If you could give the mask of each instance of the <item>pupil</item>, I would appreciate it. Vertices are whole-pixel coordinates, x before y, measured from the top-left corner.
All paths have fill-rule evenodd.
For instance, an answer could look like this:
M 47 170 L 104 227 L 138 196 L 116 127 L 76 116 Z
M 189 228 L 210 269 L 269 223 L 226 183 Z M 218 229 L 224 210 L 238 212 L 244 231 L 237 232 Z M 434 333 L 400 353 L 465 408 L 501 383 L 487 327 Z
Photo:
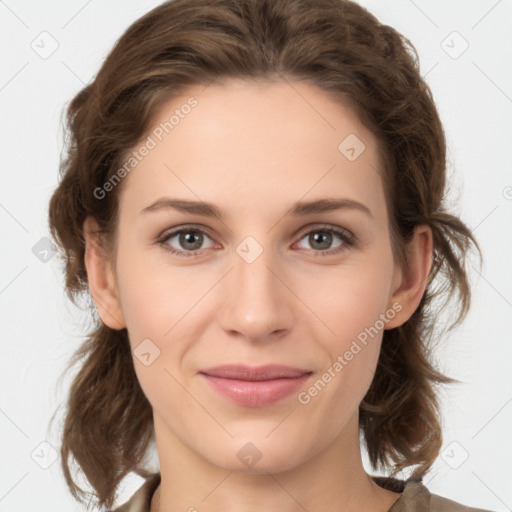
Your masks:
M 318 248 L 322 249 L 326 249 L 329 248 L 330 244 L 331 235 L 330 233 L 322 232 L 318 232 L 314 234 L 313 234 L 312 238 L 315 243 L 319 243 L 321 247 Z M 323 244 L 322 242 L 322 237 L 324 240 Z
M 186 232 L 181 235 L 180 239 L 180 243 L 185 247 L 191 249 L 196 249 L 200 248 L 201 244 L 200 242 L 197 247 L 188 247 L 188 243 L 194 245 L 194 243 L 197 245 L 197 240 L 198 238 L 201 242 L 200 236 L 201 236 L 199 233 L 195 232 Z M 194 238 L 196 238 L 196 241 L 194 242 Z

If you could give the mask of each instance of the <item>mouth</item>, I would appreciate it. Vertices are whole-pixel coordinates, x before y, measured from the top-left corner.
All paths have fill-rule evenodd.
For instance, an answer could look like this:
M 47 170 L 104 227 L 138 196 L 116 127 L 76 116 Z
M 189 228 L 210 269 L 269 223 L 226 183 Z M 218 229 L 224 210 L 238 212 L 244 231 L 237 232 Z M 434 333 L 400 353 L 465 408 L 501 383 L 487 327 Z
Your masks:
M 264 407 L 274 404 L 300 388 L 312 375 L 312 371 L 280 365 L 268 365 L 256 367 L 251 367 L 244 365 L 225 365 L 202 370 L 199 373 L 218 394 L 241 406 L 250 407 Z

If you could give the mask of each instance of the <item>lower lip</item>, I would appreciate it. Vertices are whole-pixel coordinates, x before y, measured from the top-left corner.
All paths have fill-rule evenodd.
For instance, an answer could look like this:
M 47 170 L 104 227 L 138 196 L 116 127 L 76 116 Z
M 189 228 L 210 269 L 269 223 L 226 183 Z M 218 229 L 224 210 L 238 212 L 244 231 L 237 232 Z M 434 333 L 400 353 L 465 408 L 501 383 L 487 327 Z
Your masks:
M 263 407 L 271 405 L 298 390 L 312 374 L 305 374 L 296 378 L 284 378 L 262 381 L 247 381 L 215 377 L 201 373 L 215 390 L 223 396 L 242 406 L 249 407 Z

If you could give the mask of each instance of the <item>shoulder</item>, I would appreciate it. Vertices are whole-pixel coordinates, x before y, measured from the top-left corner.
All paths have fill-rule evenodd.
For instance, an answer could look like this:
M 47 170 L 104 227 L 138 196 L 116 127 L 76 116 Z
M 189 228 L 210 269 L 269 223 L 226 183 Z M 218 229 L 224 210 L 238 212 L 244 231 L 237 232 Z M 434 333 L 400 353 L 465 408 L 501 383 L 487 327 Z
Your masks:
M 410 479 L 406 481 L 393 478 L 379 477 L 372 477 L 377 484 L 389 490 L 402 493 L 400 497 L 394 504 L 388 512 L 493 512 L 485 509 L 474 508 L 430 492 L 421 480 L 414 480 Z
M 145 479 L 145 481 L 142 485 L 132 496 L 128 501 L 117 508 L 113 509 L 107 512 L 150 512 L 151 502 L 153 496 L 160 482 L 160 473 L 155 473 Z
M 430 507 L 431 512 L 491 512 L 490 510 L 470 507 L 435 494 L 431 494 Z
M 400 492 L 401 496 L 394 504 L 388 512 L 493 512 L 486 509 L 473 508 L 430 492 L 422 482 L 417 480 L 409 480 L 405 481 L 391 478 L 372 476 L 375 482 L 382 487 L 395 492 Z M 143 485 L 137 490 L 130 500 L 119 507 L 108 512 L 150 512 L 151 499 L 160 482 L 160 474 L 156 473 L 147 478 Z

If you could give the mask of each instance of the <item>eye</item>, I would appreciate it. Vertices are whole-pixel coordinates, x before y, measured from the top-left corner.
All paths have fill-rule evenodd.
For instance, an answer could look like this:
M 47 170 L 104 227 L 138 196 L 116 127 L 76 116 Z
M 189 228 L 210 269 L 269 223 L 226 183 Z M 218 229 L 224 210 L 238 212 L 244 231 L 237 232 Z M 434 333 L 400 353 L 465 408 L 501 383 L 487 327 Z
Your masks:
M 209 235 L 201 228 L 189 226 L 185 226 L 173 231 L 165 233 L 157 240 L 164 250 L 180 257 L 188 257 L 195 256 L 205 249 L 212 248 L 215 244 Z M 305 239 L 310 247 L 305 247 L 318 255 L 327 256 L 340 253 L 355 244 L 355 236 L 349 231 L 339 227 L 335 227 L 327 225 L 323 225 L 312 228 L 301 236 L 300 241 Z M 205 247 L 204 242 L 210 240 L 210 244 Z
M 309 230 L 302 236 L 300 240 L 306 240 L 310 247 L 308 248 L 318 253 L 318 255 L 330 255 L 339 253 L 354 245 L 355 239 L 354 235 L 345 229 L 341 228 L 325 225 L 323 226 L 319 226 Z M 332 245 L 336 240 L 337 238 L 339 242 L 335 246 Z
M 186 257 L 196 255 L 198 251 L 214 246 L 212 244 L 206 248 L 203 245 L 206 239 L 212 240 L 204 230 L 194 227 L 184 227 L 163 235 L 158 241 L 163 248 L 167 251 L 177 255 Z

